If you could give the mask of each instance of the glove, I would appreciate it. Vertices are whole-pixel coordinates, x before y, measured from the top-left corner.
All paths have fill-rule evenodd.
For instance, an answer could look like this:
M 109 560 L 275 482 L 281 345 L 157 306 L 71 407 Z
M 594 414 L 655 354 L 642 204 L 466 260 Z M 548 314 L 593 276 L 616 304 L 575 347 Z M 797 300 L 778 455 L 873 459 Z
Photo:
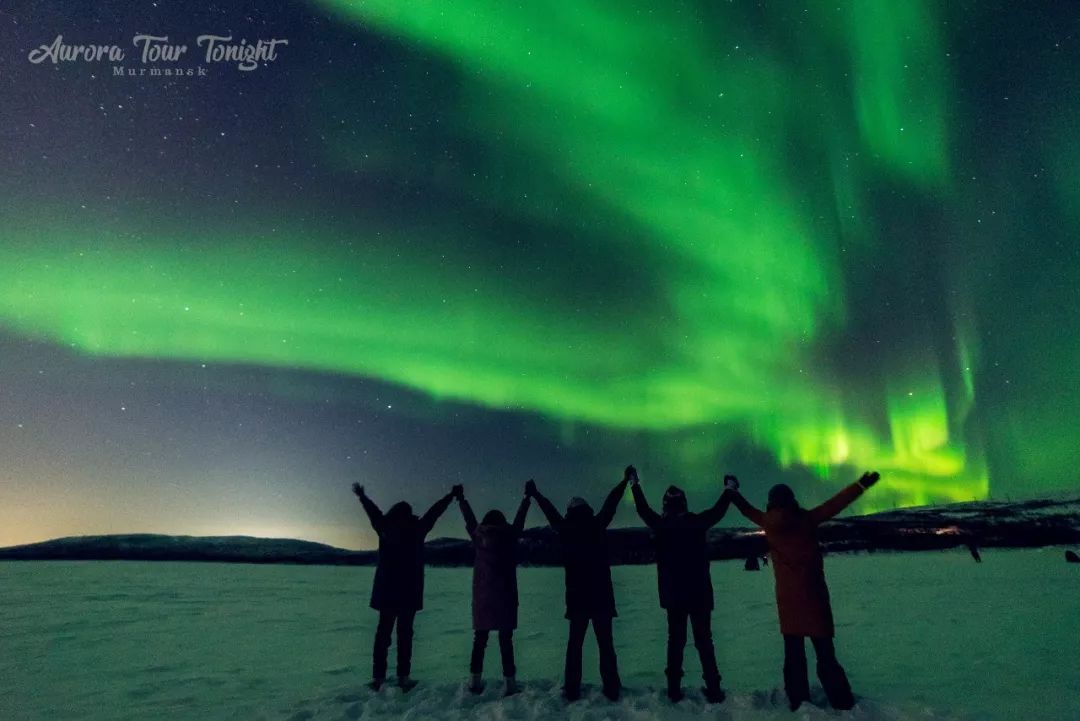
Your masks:
M 724 487 L 726 490 L 737 491 L 739 490 L 740 485 L 737 477 L 731 474 L 724 475 Z

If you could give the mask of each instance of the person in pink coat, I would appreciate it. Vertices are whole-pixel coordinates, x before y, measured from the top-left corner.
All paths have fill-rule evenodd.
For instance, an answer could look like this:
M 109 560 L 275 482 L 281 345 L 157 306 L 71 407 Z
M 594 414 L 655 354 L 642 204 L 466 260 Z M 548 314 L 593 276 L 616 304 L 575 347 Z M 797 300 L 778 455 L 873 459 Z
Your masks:
M 518 622 L 517 551 L 518 540 L 523 530 L 530 503 L 529 495 L 524 496 L 512 523 L 508 523 L 503 513 L 498 510 L 488 511 L 479 523 L 462 490 L 457 496 L 468 534 L 473 543 L 475 553 L 472 586 L 472 610 L 474 637 L 470 665 L 470 692 L 479 693 L 483 690 L 482 675 L 484 658 L 490 632 L 498 632 L 506 696 L 518 692 L 513 643 L 513 634 Z

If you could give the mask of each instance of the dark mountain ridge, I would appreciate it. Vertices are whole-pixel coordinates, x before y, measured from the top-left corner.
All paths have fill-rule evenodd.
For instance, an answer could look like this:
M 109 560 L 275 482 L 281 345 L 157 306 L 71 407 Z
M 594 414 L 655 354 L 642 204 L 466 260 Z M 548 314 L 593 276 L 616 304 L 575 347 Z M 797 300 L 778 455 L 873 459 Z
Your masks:
M 980 547 L 1028 547 L 1080 544 L 1080 497 L 1061 499 L 1039 499 L 1017 502 L 980 501 L 942 506 L 900 509 L 863 516 L 843 517 L 822 525 L 820 537 L 825 552 L 930 550 L 972 545 Z M 376 551 L 352 551 L 310 541 L 239 536 L 205 537 L 147 534 L 69 537 L 0 549 L 0 560 L 117 560 L 348 565 L 374 565 L 377 555 Z M 768 550 L 761 530 L 749 528 L 716 528 L 709 535 L 710 556 L 716 560 L 762 555 Z M 621 528 L 609 530 L 609 551 L 613 564 L 653 563 L 654 551 L 649 531 L 644 528 Z M 524 565 L 560 565 L 561 551 L 555 534 L 544 526 L 524 531 L 518 555 Z M 472 565 L 472 544 L 465 539 L 441 538 L 426 543 L 426 558 L 431 565 Z

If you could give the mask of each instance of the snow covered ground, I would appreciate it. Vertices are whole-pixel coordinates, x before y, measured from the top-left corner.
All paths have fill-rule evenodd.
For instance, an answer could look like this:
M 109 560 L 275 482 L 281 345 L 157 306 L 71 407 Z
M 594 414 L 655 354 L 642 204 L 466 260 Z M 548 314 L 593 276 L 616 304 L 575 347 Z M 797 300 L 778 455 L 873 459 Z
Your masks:
M 374 695 L 363 686 L 370 676 L 369 652 L 376 614 L 366 607 L 372 568 L 118 562 L 0 562 L 0 720 L 153 719 L 283 719 L 289 721 L 355 719 L 684 719 L 704 717 L 736 721 L 849 718 L 867 721 L 961 719 L 1075 721 L 1080 718 L 1080 567 L 1064 563 L 1062 548 L 1040 550 L 984 550 L 984 564 L 975 564 L 966 551 L 828 557 L 827 566 L 838 625 L 837 649 L 861 701 L 846 715 L 825 709 L 820 689 L 814 689 L 816 705 L 791 714 L 780 689 L 781 649 L 773 604 L 771 571 L 745 572 L 739 562 L 716 563 L 713 570 L 718 606 L 713 623 L 728 702 L 706 707 L 698 692 L 674 707 L 661 694 L 665 621 L 657 605 L 654 566 L 614 568 L 620 614 L 614 631 L 627 694 L 617 705 L 598 697 L 595 649 L 586 644 L 586 681 L 593 683 L 588 699 L 568 707 L 558 697 L 566 625 L 562 618 L 562 571 L 548 568 L 521 569 L 522 621 L 518 636 L 519 676 L 527 688 L 520 696 L 502 700 L 495 640 L 488 652 L 489 689 L 478 698 L 463 691 L 469 647 L 469 570 L 428 569 L 427 609 L 418 616 L 414 674 L 422 684 L 406 696 L 393 688 Z M 692 689 L 699 671 L 692 643 L 687 650 L 687 687 Z

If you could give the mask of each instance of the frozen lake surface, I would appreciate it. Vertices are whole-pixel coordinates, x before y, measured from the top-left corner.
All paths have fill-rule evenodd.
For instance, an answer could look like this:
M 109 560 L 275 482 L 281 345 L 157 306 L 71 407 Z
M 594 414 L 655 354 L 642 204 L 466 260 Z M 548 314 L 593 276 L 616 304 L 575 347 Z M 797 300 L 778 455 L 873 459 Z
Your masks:
M 517 644 L 522 695 L 503 700 L 494 638 L 487 657 L 488 690 L 477 698 L 464 691 L 471 637 L 469 607 L 470 570 L 428 568 L 426 608 L 418 617 L 413 674 L 422 684 L 406 696 L 393 688 L 374 695 L 363 686 L 370 676 L 370 645 L 377 614 L 367 608 L 372 568 L 116 562 L 0 562 L 0 719 L 100 720 L 327 719 L 684 719 L 704 717 L 729 720 L 808 719 L 916 720 L 957 719 L 1076 721 L 1080 714 L 1080 568 L 1065 564 L 1062 550 L 987 550 L 980 565 L 965 552 L 829 556 L 827 566 L 837 622 L 837 648 L 860 703 L 846 714 L 812 706 L 789 712 L 781 688 L 782 648 L 775 615 L 771 571 L 744 572 L 741 562 L 717 562 L 713 568 L 717 605 L 714 632 L 727 703 L 706 707 L 696 689 L 700 671 L 691 641 L 687 649 L 687 700 L 675 707 L 662 696 L 665 624 L 657 603 L 654 566 L 613 568 L 620 614 L 614 629 L 626 694 L 616 705 L 598 696 L 595 648 L 591 636 L 586 641 L 585 680 L 592 685 L 586 700 L 567 707 L 558 696 L 565 639 L 561 568 L 521 568 L 522 609 Z M 820 688 L 814 686 L 814 703 L 824 705 Z

